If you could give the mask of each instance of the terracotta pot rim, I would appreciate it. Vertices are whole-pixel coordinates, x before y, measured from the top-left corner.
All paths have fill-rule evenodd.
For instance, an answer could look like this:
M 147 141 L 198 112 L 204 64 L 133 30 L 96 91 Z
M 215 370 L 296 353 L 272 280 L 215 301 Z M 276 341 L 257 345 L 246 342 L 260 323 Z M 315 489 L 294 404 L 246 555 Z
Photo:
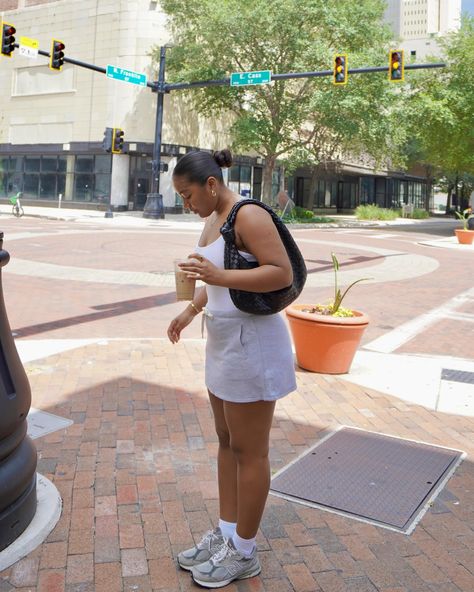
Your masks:
M 455 229 L 455 233 L 474 233 L 474 230 L 470 229 L 465 229 L 461 228 L 463 229 Z
M 369 323 L 369 316 L 362 312 L 351 309 L 355 316 L 351 317 L 335 317 L 330 315 L 326 315 L 304 312 L 300 309 L 313 307 L 313 304 L 292 304 L 285 309 L 286 316 L 295 318 L 323 324 L 336 325 L 365 325 Z

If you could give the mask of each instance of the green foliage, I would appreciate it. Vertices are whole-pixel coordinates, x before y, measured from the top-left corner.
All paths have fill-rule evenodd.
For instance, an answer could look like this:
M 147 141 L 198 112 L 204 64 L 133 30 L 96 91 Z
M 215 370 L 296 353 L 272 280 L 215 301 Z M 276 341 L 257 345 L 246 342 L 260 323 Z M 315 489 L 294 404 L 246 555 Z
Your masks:
M 454 212 L 457 217 L 463 222 L 463 228 L 464 230 L 468 230 L 468 223 L 469 219 L 474 218 L 474 215 L 472 214 L 472 210 L 471 208 L 467 208 L 461 213 L 456 211 Z
M 167 76 L 171 82 L 226 79 L 233 72 L 269 69 L 273 73 L 304 72 L 331 69 L 334 55 L 340 52 L 349 53 L 349 67 L 378 64 L 386 65 L 391 34 L 382 19 L 385 8 L 384 0 L 340 0 L 336 3 L 321 0 L 261 0 L 162 0 L 161 4 L 168 17 L 173 36 L 174 47 L 168 51 Z M 268 85 L 249 87 L 216 86 L 183 91 L 198 112 L 209 117 L 224 115 L 228 118 L 233 149 L 245 151 L 252 150 L 266 159 L 266 173 L 264 177 L 264 193 L 269 191 L 268 183 L 276 158 L 285 156 L 290 166 L 316 163 L 332 158 L 342 149 L 349 149 L 353 153 L 366 151 L 382 160 L 387 154 L 395 155 L 403 131 L 386 108 L 400 94 L 382 73 L 351 77 L 345 88 L 335 87 L 329 78 L 307 78 L 275 81 Z M 157 60 L 159 51 L 157 47 L 153 53 Z
M 415 208 L 413 212 L 409 217 L 410 217 L 414 219 L 426 219 L 430 216 L 429 212 L 423 209 Z
M 360 220 L 394 220 L 400 216 L 400 211 L 391 209 L 381 208 L 374 204 L 367 204 L 358 206 L 355 211 L 356 218 Z
M 337 273 L 339 270 L 339 263 L 336 256 L 332 251 L 331 256 L 333 265 L 335 281 L 334 286 L 334 298 L 331 303 L 324 305 L 318 304 L 310 309 L 304 309 L 305 312 L 341 317 L 352 317 L 354 315 L 352 310 L 341 307 L 342 301 L 353 286 L 360 282 L 365 281 L 372 278 L 361 278 L 353 282 L 342 292 L 338 287 L 338 282 Z
M 313 212 L 300 207 L 296 207 L 290 212 L 286 212 L 282 219 L 286 223 L 309 223 L 307 222 L 316 223 L 330 223 L 334 222 L 334 219 L 322 216 L 314 216 Z M 278 209 L 276 213 L 281 217 L 283 213 L 282 209 Z
M 447 67 L 443 69 L 419 71 L 413 76 L 412 92 L 406 104 L 405 118 L 410 128 L 411 141 L 406 147 L 406 152 L 411 161 L 423 161 L 432 165 L 444 174 L 459 177 L 466 173 L 474 174 L 474 79 L 472 75 L 474 68 L 474 17 L 463 18 L 461 29 L 439 40 L 443 50 L 442 60 L 447 63 Z

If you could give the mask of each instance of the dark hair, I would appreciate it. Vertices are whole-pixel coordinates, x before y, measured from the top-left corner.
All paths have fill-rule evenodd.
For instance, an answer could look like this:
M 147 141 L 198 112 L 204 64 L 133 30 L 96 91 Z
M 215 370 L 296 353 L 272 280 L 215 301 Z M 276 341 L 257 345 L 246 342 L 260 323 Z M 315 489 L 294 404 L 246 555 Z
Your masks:
M 203 151 L 192 151 L 183 156 L 178 162 L 174 169 L 173 174 L 174 177 L 185 177 L 191 183 L 197 183 L 200 185 L 204 185 L 209 177 L 215 177 L 219 182 L 223 183 L 222 168 L 229 168 L 232 164 L 232 154 L 228 149 L 222 150 L 211 153 Z

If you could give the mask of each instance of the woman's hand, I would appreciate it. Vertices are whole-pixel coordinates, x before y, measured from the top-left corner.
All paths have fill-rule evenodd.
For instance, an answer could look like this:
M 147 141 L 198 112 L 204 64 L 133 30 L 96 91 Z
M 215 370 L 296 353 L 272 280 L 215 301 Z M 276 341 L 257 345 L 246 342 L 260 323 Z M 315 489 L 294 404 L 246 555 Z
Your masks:
M 172 320 L 168 328 L 167 333 L 169 340 L 174 344 L 179 342 L 180 336 L 182 330 L 191 323 L 191 322 L 196 315 L 196 313 L 187 307 L 184 311 Z
M 215 285 L 219 285 L 223 270 L 218 268 L 206 258 L 197 253 L 193 253 L 188 256 L 189 262 L 181 263 L 180 262 L 179 267 L 188 274 L 188 277 L 205 282 L 206 284 Z

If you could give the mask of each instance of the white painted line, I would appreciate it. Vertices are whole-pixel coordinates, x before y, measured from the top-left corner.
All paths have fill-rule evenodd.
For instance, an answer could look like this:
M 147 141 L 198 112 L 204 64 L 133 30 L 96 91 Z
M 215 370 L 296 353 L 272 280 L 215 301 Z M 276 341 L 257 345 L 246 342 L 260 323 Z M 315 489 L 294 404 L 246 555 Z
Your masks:
M 408 403 L 424 406 L 429 409 L 436 410 L 448 413 L 474 417 L 474 386 L 461 383 L 454 384 L 445 392 L 442 387 L 446 381 L 440 379 L 443 367 L 463 371 L 471 371 L 474 364 L 472 360 L 448 357 L 382 353 L 359 350 L 356 354 L 349 373 L 341 376 L 343 380 L 395 397 Z
M 15 345 L 22 363 L 25 363 L 45 358 L 49 356 L 53 355 L 92 344 L 98 341 L 98 337 L 94 339 L 57 339 L 35 340 L 15 340 Z
M 428 327 L 451 314 L 464 304 L 474 300 L 474 288 L 462 293 L 449 300 L 439 307 L 433 309 L 401 325 L 393 330 L 365 345 L 364 349 L 385 353 L 389 353 L 394 351 L 423 331 Z

